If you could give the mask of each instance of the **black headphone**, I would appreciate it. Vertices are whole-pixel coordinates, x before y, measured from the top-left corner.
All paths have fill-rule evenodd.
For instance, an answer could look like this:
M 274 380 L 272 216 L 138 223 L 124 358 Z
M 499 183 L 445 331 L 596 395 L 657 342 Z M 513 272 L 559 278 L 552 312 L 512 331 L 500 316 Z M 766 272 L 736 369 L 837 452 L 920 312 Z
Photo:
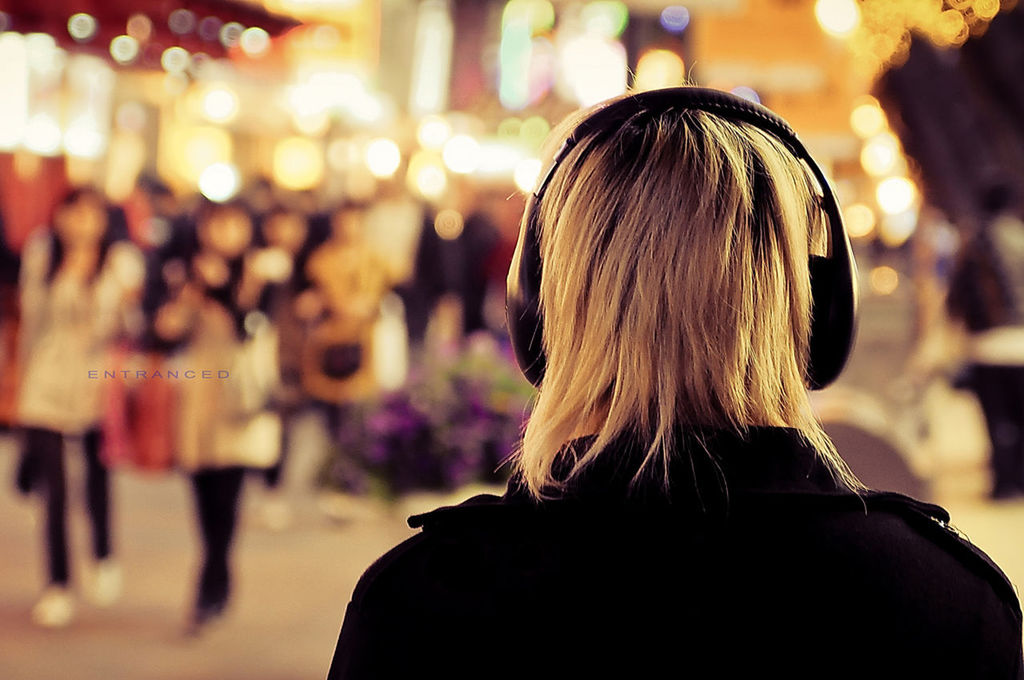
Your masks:
M 639 113 L 658 113 L 674 109 L 701 111 L 729 120 L 747 123 L 771 135 L 783 143 L 793 156 L 808 167 L 821 190 L 820 205 L 828 224 L 829 256 L 811 256 L 809 262 L 812 293 L 812 315 L 807 387 L 821 389 L 836 379 L 845 366 L 854 342 L 858 306 L 856 266 L 836 196 L 822 171 L 792 129 L 783 119 L 764 107 L 729 93 L 706 88 L 678 87 L 636 93 L 602 106 L 579 123 L 560 148 L 528 201 L 526 217 L 518 246 L 519 259 L 509 274 L 506 301 L 507 324 L 517 363 L 529 381 L 539 387 L 544 375 L 546 363 L 543 347 L 543 319 L 538 308 L 542 267 L 539 245 L 539 205 L 556 169 L 578 143 L 594 133 L 612 131 Z

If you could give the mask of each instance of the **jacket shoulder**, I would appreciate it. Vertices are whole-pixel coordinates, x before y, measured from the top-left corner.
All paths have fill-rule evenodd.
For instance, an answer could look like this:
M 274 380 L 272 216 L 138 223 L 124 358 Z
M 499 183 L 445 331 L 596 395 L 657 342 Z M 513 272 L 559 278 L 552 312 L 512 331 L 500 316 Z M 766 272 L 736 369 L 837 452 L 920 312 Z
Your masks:
M 492 495 L 480 495 L 469 499 L 458 505 L 440 507 L 432 511 L 410 517 L 408 523 L 411 528 L 423 530 L 400 543 L 376 560 L 362 575 L 353 592 L 352 601 L 362 607 L 367 600 L 375 600 L 384 595 L 393 596 L 400 583 L 408 576 L 421 574 L 425 563 L 437 547 L 438 535 L 433 529 L 450 525 L 462 519 L 472 518 L 476 522 L 481 514 L 485 516 L 500 513 L 504 507 L 500 497 Z
M 987 583 L 1003 602 L 1011 608 L 1015 618 L 1021 621 L 1021 609 L 1016 589 L 1007 576 L 985 552 L 971 542 L 952 522 L 948 511 L 941 506 L 924 502 L 901 494 L 890 492 L 872 491 L 863 495 L 867 510 L 891 514 L 900 518 L 913 531 L 953 558 L 973 575 Z
M 1017 590 L 1008 577 L 985 552 L 974 544 L 952 523 L 948 512 L 939 506 L 923 503 L 899 494 L 882 493 L 877 495 L 873 502 L 881 507 L 898 514 L 913 528 L 954 557 L 972 573 L 989 584 L 1003 602 L 1009 606 L 1018 622 L 1023 618 Z
M 985 552 L 972 543 L 951 521 L 949 513 L 942 507 L 893 492 L 869 491 L 860 494 L 782 493 L 752 494 L 736 499 L 738 511 L 755 514 L 770 510 L 801 514 L 828 522 L 834 516 L 838 526 L 840 516 L 862 515 L 868 524 L 867 539 L 902 544 L 910 533 L 922 540 L 916 543 L 944 553 L 967 572 L 988 585 L 1018 621 L 1023 617 L 1015 585 Z M 375 566 L 379 574 L 397 562 L 414 560 L 439 543 L 442 536 L 453 537 L 508 525 L 520 527 L 534 520 L 552 519 L 557 512 L 540 512 L 537 506 L 524 503 L 509 503 L 497 496 L 485 495 L 472 498 L 459 505 L 439 508 L 431 512 L 411 517 L 408 522 L 412 528 L 422 528 L 423 532 L 383 557 Z M 593 520 L 599 524 L 611 518 L 595 510 Z M 884 521 L 885 516 L 895 521 Z
M 783 512 L 788 517 L 798 514 L 829 524 L 851 526 L 847 521 L 859 517 L 856 527 L 859 540 L 880 542 L 903 546 L 911 536 L 918 538 L 916 545 L 948 556 L 972 575 L 987 583 L 1004 602 L 1011 606 L 1017 619 L 1022 617 L 1016 589 L 1005 574 L 986 553 L 975 545 L 952 523 L 949 513 L 941 506 L 925 502 L 894 492 L 870 490 L 862 493 L 823 494 L 819 493 L 758 493 L 739 499 L 742 510 L 749 514 L 764 512 Z
M 420 559 L 427 547 L 425 543 L 429 540 L 425 534 L 419 533 L 403 541 L 388 551 L 367 568 L 355 586 L 352 597 L 352 602 L 359 606 L 363 606 L 368 599 L 372 599 L 383 582 L 387 580 L 396 572 L 409 563 Z

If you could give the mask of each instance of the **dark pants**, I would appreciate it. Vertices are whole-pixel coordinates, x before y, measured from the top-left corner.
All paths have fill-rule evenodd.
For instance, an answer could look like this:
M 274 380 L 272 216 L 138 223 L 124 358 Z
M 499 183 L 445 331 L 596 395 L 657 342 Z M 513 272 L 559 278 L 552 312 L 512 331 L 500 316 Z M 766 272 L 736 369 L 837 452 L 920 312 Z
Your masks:
M 40 428 L 26 428 L 24 432 L 25 459 L 30 485 L 43 493 L 46 506 L 45 538 L 48 554 L 49 579 L 52 584 L 67 585 L 70 576 L 69 569 L 67 523 L 67 485 L 63 434 L 54 431 Z M 83 439 L 86 462 L 86 494 L 88 513 L 92 531 L 94 556 L 99 560 L 111 555 L 110 527 L 109 474 L 99 458 L 101 435 L 97 429 L 87 433 Z
M 203 547 L 203 564 L 201 569 L 196 603 L 199 608 L 225 605 L 230 593 L 230 578 L 229 555 L 237 524 L 238 509 L 245 469 L 238 467 L 228 468 L 204 470 L 193 474 L 192 480 Z
M 973 367 L 972 383 L 984 413 L 992 447 L 993 496 L 1004 496 L 1024 493 L 1024 366 L 1007 366 L 978 364 Z

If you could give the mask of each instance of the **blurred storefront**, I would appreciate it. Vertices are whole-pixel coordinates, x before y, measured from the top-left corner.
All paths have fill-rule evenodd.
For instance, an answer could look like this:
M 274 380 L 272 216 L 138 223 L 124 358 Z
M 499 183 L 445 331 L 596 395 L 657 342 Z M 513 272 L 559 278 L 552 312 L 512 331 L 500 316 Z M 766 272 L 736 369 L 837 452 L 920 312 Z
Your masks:
M 315 190 L 324 202 L 348 194 L 373 195 L 375 181 L 398 176 L 420 197 L 440 203 L 459 174 L 507 189 L 529 187 L 539 169 L 538 148 L 550 127 L 570 110 L 622 92 L 691 82 L 735 91 L 764 102 L 789 119 L 831 170 L 847 204 L 854 235 L 869 238 L 876 233 L 888 248 L 898 246 L 912 233 L 920 202 L 915 181 L 875 99 L 866 96 L 878 76 L 907 58 L 912 30 L 939 45 L 954 45 L 980 33 L 997 12 L 1013 3 L 993 1 L 946 3 L 775 0 L 586 2 L 430 0 L 270 0 L 259 2 L 101 3 L 5 1 L 1 5 L 4 100 L 0 112 L 4 175 L 2 197 L 9 242 L 17 248 L 27 231 L 39 223 L 62 174 L 70 184 L 99 183 L 116 200 L 125 200 L 140 173 L 157 174 L 180 192 L 199 191 L 218 201 L 234 194 L 255 177 L 268 177 L 287 190 Z M 39 200 L 19 201 L 29 183 Z
M 1013 0 L 692 0 L 688 2 L 501 0 L 179 0 L 170 3 L 0 0 L 0 206 L 6 247 L 17 254 L 29 232 L 49 220 L 50 206 L 67 187 L 92 183 L 125 208 L 133 238 L 145 247 L 168 237 L 152 231 L 137 200 L 139 178 L 159 178 L 184 200 L 200 195 L 219 203 L 267 186 L 312 211 L 325 211 L 345 199 L 364 201 L 403 199 L 421 206 L 442 241 L 459 238 L 473 211 L 484 210 L 501 234 L 496 280 L 514 242 L 522 199 L 541 171 L 540 146 L 553 125 L 569 112 L 623 92 L 692 83 L 728 90 L 767 105 L 791 121 L 837 187 L 862 265 L 863 285 L 869 299 L 908 298 L 916 319 L 905 340 L 908 347 L 937 313 L 935 273 L 956 247 L 956 227 L 971 218 L 973 181 L 958 182 L 953 167 L 981 177 L 972 162 L 936 153 L 938 134 L 964 140 L 963 127 L 944 131 L 916 120 L 944 102 L 937 69 L 921 64 L 989 60 L 985 78 L 962 74 L 946 120 L 976 120 L 959 112 L 982 82 L 1012 82 L 1010 63 L 1019 58 L 1020 12 Z M 372 240 L 385 257 L 409 259 L 408 235 L 398 221 L 378 220 Z M 986 97 L 1003 129 L 1021 129 L 1006 117 L 1019 109 L 1020 92 L 1010 83 L 1000 97 Z M 1007 177 L 1019 184 L 1022 174 L 1009 133 L 975 148 L 1009 158 Z M 928 104 L 913 96 L 904 79 L 929 92 Z
M 270 0 L 262 2 L 101 3 L 33 3 L 11 0 L 0 3 L 5 97 L 0 110 L 5 181 L 2 196 L 9 240 L 15 247 L 44 216 L 40 210 L 62 174 L 70 184 L 99 183 L 116 200 L 125 200 L 141 172 L 159 175 L 181 193 L 196 191 L 222 201 L 259 176 L 290 190 L 315 190 L 323 201 L 349 194 L 373 195 L 375 180 L 398 176 L 425 200 L 441 202 L 458 175 L 505 188 L 529 188 L 539 168 L 538 148 L 551 126 L 570 110 L 622 92 L 691 82 L 735 91 L 762 101 L 789 119 L 831 170 L 849 209 L 854 234 L 867 238 L 876 232 L 888 247 L 898 246 L 912 230 L 921 201 L 900 147 L 870 91 L 877 76 L 907 58 L 911 30 L 946 46 L 980 33 L 1007 1 L 933 3 L 776 0 L 587 2 L 430 0 Z M 42 200 L 17 202 L 26 181 L 36 187 Z

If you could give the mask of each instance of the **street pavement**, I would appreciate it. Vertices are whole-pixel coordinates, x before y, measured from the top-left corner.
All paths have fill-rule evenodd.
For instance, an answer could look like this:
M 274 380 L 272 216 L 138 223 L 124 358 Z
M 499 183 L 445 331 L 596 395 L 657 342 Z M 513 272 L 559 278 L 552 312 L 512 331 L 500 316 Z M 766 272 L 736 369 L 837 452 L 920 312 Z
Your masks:
M 232 607 L 218 627 L 199 639 L 186 637 L 183 631 L 193 594 L 199 551 L 190 490 L 185 477 L 175 474 L 153 477 L 124 471 L 116 473 L 114 487 L 115 544 L 124 570 L 124 593 L 118 604 L 102 610 L 80 601 L 74 624 L 63 630 L 43 630 L 30 623 L 30 611 L 43 584 L 44 562 L 39 508 L 15 495 L 11 481 L 16 449 L 9 437 L 0 441 L 0 590 L 0 680 L 101 680 L 139 679 L 166 680 L 295 680 L 325 677 L 348 599 L 361 572 L 389 547 L 411 534 L 397 508 L 392 513 L 379 506 L 354 506 L 351 520 L 325 516 L 311 495 L 292 492 L 295 517 L 291 527 L 279 533 L 262 527 L 260 509 L 263 489 L 257 478 L 248 479 L 241 525 L 234 557 L 235 595 Z M 81 574 L 90 554 L 79 465 L 70 470 L 72 558 L 73 579 Z

